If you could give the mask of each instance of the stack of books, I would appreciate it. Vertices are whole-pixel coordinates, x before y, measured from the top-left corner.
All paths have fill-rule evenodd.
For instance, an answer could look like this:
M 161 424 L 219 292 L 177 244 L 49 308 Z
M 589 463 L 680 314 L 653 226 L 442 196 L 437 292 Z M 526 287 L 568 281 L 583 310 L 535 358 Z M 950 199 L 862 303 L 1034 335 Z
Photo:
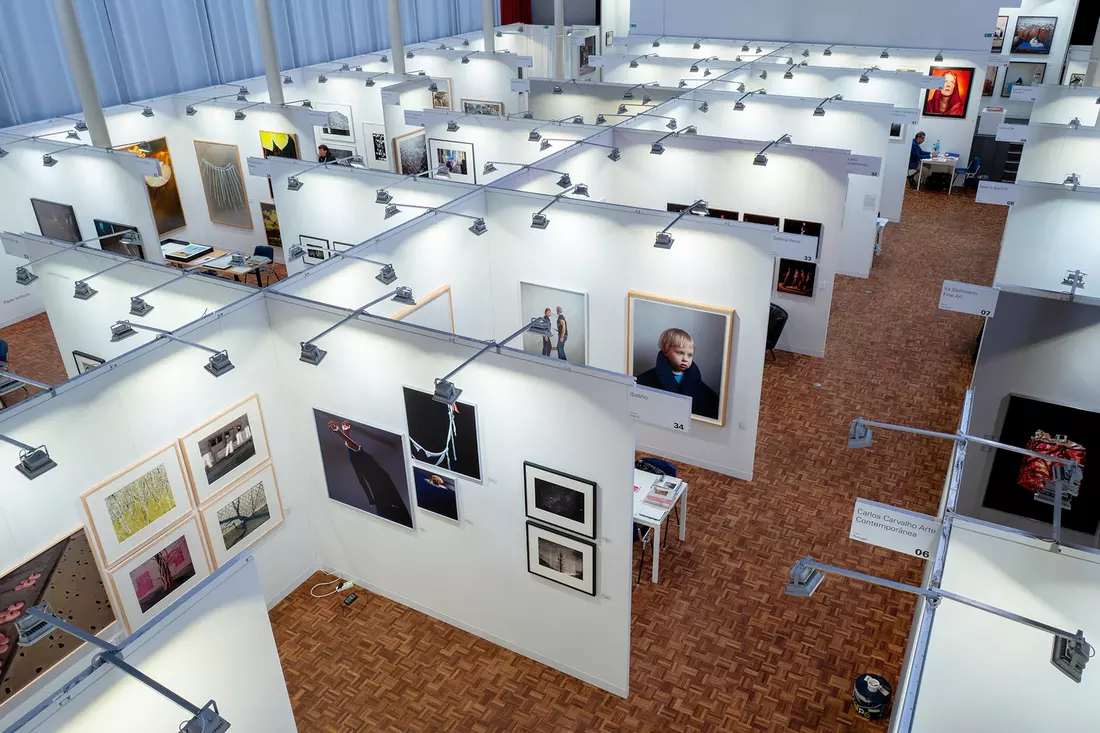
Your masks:
M 672 507 L 679 484 L 678 480 L 665 477 L 656 482 L 643 500 L 643 502 L 662 509 L 668 509 Z

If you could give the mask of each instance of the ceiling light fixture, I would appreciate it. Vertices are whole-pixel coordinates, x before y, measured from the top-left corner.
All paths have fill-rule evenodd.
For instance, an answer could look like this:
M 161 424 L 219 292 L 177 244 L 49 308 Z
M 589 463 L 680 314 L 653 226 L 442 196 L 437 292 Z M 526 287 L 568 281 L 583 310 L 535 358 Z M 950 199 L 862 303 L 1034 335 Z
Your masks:
M 370 308 L 388 299 L 401 304 L 415 306 L 416 302 L 413 297 L 411 287 L 400 286 L 395 289 L 376 299 L 352 311 L 336 323 L 310 339 L 306 341 L 300 342 L 300 361 L 317 367 L 329 352 L 316 346 L 315 342 L 347 323 L 365 313 Z

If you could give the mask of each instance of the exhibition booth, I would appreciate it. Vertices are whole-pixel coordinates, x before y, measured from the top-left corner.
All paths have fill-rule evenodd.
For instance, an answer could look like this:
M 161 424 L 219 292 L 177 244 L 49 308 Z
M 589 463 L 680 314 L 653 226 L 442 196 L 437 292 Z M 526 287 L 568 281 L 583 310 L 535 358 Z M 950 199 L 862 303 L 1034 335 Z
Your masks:
M 1027 126 L 1026 139 L 1020 159 L 1017 181 L 1028 181 L 1057 184 L 1065 184 L 1068 176 L 1076 173 L 1079 186 L 1096 186 L 1100 181 L 1100 128 L 1083 125 L 1079 127 L 1067 124 L 1038 123 Z
M 559 120 L 579 115 L 589 124 L 594 124 L 599 115 L 603 115 L 606 125 L 615 125 L 648 108 L 653 107 L 678 96 L 683 91 L 649 86 L 642 88 L 634 84 L 572 80 L 566 81 L 555 81 L 548 79 L 530 79 L 531 89 L 528 99 L 529 110 L 536 120 Z M 619 113 L 620 105 L 626 103 L 626 112 Z M 633 98 L 623 97 L 628 91 Z
M 1096 101 L 1100 96 L 1100 88 L 1094 87 L 1059 85 L 1050 83 L 1031 86 L 1027 91 L 1027 96 L 1034 98 L 1029 118 L 1030 124 L 1047 123 L 1067 125 L 1077 119 L 1082 126 L 1095 127 L 1100 108 Z

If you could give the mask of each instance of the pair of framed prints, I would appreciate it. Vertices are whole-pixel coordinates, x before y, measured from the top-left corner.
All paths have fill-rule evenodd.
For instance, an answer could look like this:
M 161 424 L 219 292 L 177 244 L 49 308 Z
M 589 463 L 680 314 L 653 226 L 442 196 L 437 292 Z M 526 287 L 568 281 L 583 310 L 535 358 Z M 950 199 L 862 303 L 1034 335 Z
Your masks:
M 258 396 L 252 395 L 169 445 L 81 495 L 92 542 L 124 625 L 132 633 L 213 572 L 283 522 L 284 514 L 270 454 Z
M 524 462 L 525 507 L 527 518 L 527 556 L 529 572 L 591 596 L 596 596 L 596 549 L 597 483 L 529 462 Z

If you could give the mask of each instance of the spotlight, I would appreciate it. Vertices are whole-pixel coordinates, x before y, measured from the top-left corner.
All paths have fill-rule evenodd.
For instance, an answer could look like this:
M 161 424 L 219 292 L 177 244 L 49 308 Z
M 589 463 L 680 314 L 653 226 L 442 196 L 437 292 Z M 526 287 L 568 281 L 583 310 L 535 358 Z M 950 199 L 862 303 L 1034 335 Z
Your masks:
M 611 153 L 608 154 L 607 157 L 614 162 L 621 160 L 621 155 L 620 151 L 617 147 L 612 149 Z
M 208 364 L 203 368 L 215 377 L 219 377 L 234 369 L 234 366 L 229 359 L 227 352 L 222 351 L 209 357 Z
M 597 125 L 605 124 L 606 120 L 605 116 L 601 113 L 599 113 L 596 118 L 595 123 Z
M 449 120 L 446 128 L 448 132 L 457 132 L 459 129 L 459 125 L 453 120 Z
M 657 232 L 655 240 L 654 247 L 664 249 L 670 249 L 674 241 L 674 240 L 670 233 L 665 231 Z
M 462 46 L 466 47 L 470 46 L 470 42 L 468 38 L 463 38 L 463 41 Z
M 306 254 L 305 249 L 301 245 L 297 244 L 292 244 L 289 254 L 289 259 L 293 260 L 301 258 Z
M 805 58 L 807 58 L 811 55 L 808 49 L 804 49 L 804 50 L 801 55 Z
M 148 106 L 144 106 L 141 113 L 145 118 L 150 118 L 155 116 L 153 110 Z
M 682 132 L 686 135 L 697 135 L 697 128 L 693 125 L 686 127 Z
M 23 266 L 19 266 L 16 270 L 16 280 L 17 284 L 25 286 L 29 285 L 39 278 L 36 274 L 33 273 Z
M 934 58 L 935 63 L 936 62 L 943 62 L 944 58 L 941 49 L 941 51 L 938 52 Z
M 0 148 L 0 160 L 8 155 L 8 151 L 2 148 Z
M 887 49 L 885 49 L 880 53 L 880 58 L 884 59 L 888 59 L 890 56 Z
M 753 165 L 760 166 L 766 166 L 768 162 L 768 158 L 766 154 L 762 153 L 759 153 L 754 156 Z
M 750 51 L 749 45 L 746 42 L 741 49 L 742 52 L 746 52 L 746 53 Z
M 387 205 L 385 210 L 384 219 L 388 219 L 402 212 L 396 205 L 391 203 Z
M 825 109 L 821 106 L 817 106 L 813 112 L 813 116 L 821 117 L 825 115 Z
M 652 44 L 653 49 L 654 48 L 659 48 L 661 44 L 660 44 L 659 40 L 654 40 Z
M 734 110 L 737 111 L 744 111 L 745 107 L 744 103 L 742 101 L 738 101 L 735 103 Z
M 582 115 L 577 115 L 573 117 L 572 122 L 574 124 L 584 124 L 584 120 Z
M 193 105 L 187 105 L 185 109 L 185 114 L 188 116 L 193 116 L 198 113 Z
M 135 296 L 130 298 L 130 314 L 136 316 L 143 317 L 152 311 L 154 307 L 146 302 L 144 299 L 139 296 Z
M 75 284 L 74 291 L 74 298 L 84 300 L 88 300 L 99 292 L 91 288 L 86 282 L 77 280 Z
M 639 68 L 639 64 L 638 64 L 637 60 L 631 60 L 629 63 L 629 67 L 633 69 Z
M 698 108 L 700 112 L 707 113 L 709 110 L 709 106 L 708 102 L 704 101 Z
M 643 105 L 647 105 L 652 102 L 652 98 L 649 94 L 644 94 L 643 96 L 642 103 Z
M 242 121 L 246 118 L 246 114 L 241 110 L 236 110 L 234 114 L 234 121 Z
M 492 162 L 486 162 L 483 167 L 483 175 L 487 175 L 496 171 L 497 170 L 495 166 Z
M 376 276 L 376 279 L 384 284 L 391 284 L 396 281 L 398 277 L 392 264 L 385 264 Z
M 570 175 L 564 172 L 556 183 L 560 188 L 567 188 L 572 185 Z
M 52 167 L 57 164 L 58 161 L 50 154 L 46 154 L 42 156 L 43 167 Z
M 437 83 L 433 81 L 429 85 L 428 89 L 429 91 L 434 93 L 439 91 Z
M 434 392 L 432 398 L 434 401 L 442 403 L 446 405 L 453 406 L 463 391 L 458 388 L 452 383 L 442 379 L 436 382 Z
M 617 111 L 617 114 L 622 115 L 623 115 L 627 114 L 628 110 L 627 106 L 624 104 L 620 104 Z
M 306 108 L 313 109 L 313 106 L 311 100 L 307 99 L 301 102 L 301 106 Z
M 414 53 L 410 50 L 406 52 L 406 59 L 410 59 L 414 58 Z
M 785 594 L 798 597 L 809 597 L 814 593 L 824 580 L 824 574 L 818 570 L 805 565 L 805 560 L 800 560 L 795 563 L 789 575 L 789 581 L 785 589 Z M 805 559 L 812 560 L 812 556 Z
M 548 217 L 544 214 L 537 213 L 532 215 L 531 228 L 541 229 L 542 230 L 546 229 L 549 223 Z
M 248 101 L 247 99 L 246 92 L 242 91 L 238 93 L 236 99 L 240 102 L 244 102 Z
M 692 73 L 698 73 L 699 69 L 698 65 L 693 63 L 689 70 Z
M 625 100 L 629 101 L 634 99 L 634 95 L 633 95 L 632 91 L 628 90 L 623 95 L 623 100 Z
M 706 77 L 710 76 L 712 73 L 710 69 L 706 68 L 704 71 L 703 76 Z
M 735 61 L 738 62 L 742 62 L 742 59 L 740 55 L 738 55 L 735 57 Z
M 85 132 L 89 129 L 86 122 L 83 120 L 79 120 L 75 123 L 74 127 L 77 131 L 81 132 Z
M 384 188 L 381 188 L 376 191 L 376 204 L 388 204 L 393 200 L 393 196 Z M 487 164 L 487 166 L 491 164 Z
M 556 95 L 560 95 L 563 94 L 563 90 L 561 86 L 555 85 L 553 88 L 552 93 Z
M 463 64 L 469 64 L 470 62 L 470 55 L 466 55 L 462 57 L 461 62 Z
M 777 144 L 788 143 L 788 144 L 792 142 L 792 139 L 790 135 L 785 133 L 777 140 Z
M 784 74 L 783 78 L 786 80 L 790 80 L 794 78 L 792 71 L 789 68 Z
M 138 150 L 147 154 L 151 154 L 152 152 L 150 145 L 146 140 L 141 142 L 137 143 Z
M 1074 130 L 1079 129 L 1081 125 L 1081 121 L 1078 117 L 1074 117 L 1068 124 L 1069 128 Z
M 292 77 L 288 74 L 289 75 L 284 75 L 283 78 L 282 83 L 285 85 L 289 85 L 294 83 Z
M 300 180 L 297 176 L 290 175 L 287 180 L 287 189 L 290 191 L 297 191 L 301 189 L 304 184 Z
M 856 418 L 850 425 L 847 447 L 851 449 L 866 448 L 870 446 L 872 441 L 872 432 L 869 426 L 864 423 L 861 418 Z
M 582 195 L 586 197 L 590 197 L 590 196 L 587 184 L 581 183 L 577 184 L 572 192 L 575 195 Z
M 759 46 L 757 46 L 755 50 L 756 55 L 757 54 L 761 54 L 762 52 L 762 48 Z
M 434 173 L 434 177 L 447 180 L 451 180 L 450 172 L 446 165 L 440 165 L 435 169 Z
M 667 129 L 675 130 L 677 127 L 677 121 L 674 119 L 670 119 L 666 125 Z
M 66 139 L 81 140 L 79 135 L 74 128 L 73 130 L 68 131 L 66 135 Z
M 744 83 L 739 83 L 738 86 L 737 91 L 741 93 L 743 93 L 747 90 Z
M 695 43 L 694 41 L 693 46 L 692 45 L 693 50 L 698 50 L 701 48 L 701 44 L 697 41 Z
M 21 450 L 19 456 L 19 463 L 14 467 L 27 478 L 33 480 L 48 471 L 56 467 L 56 463 L 51 459 L 44 445 L 29 451 Z
M 1079 175 L 1075 173 L 1070 173 L 1063 182 L 1063 185 L 1067 190 L 1076 191 L 1080 183 L 1080 179 Z
M 868 83 L 869 81 L 869 76 L 865 73 L 858 79 L 859 83 Z
M 681 88 L 686 87 L 687 84 L 685 79 L 680 79 L 678 83 L 678 87 Z
M 1090 657 L 1090 646 L 1085 642 L 1082 630 L 1077 630 L 1077 637 L 1069 637 L 1059 634 L 1055 634 L 1053 644 L 1051 663 L 1062 672 L 1075 681 L 1081 683 L 1084 669 Z
M 316 366 L 324 359 L 328 352 L 311 343 L 300 342 L 300 361 Z
M 537 142 L 541 140 L 541 135 L 536 128 L 535 130 L 530 130 L 528 140 L 530 142 Z
M 380 61 L 382 63 L 389 63 L 389 60 L 387 55 L 385 54 L 381 54 Z
M 121 321 L 111 326 L 111 342 L 118 342 L 137 334 L 137 330 L 133 329 L 129 322 L 125 321 Z
M 365 86 L 367 87 L 371 87 L 375 86 L 375 82 L 373 78 L 367 78 L 365 81 Z
M 479 236 L 487 232 L 487 228 L 483 218 L 476 218 L 473 224 L 467 229 L 471 232 Z
M 826 48 L 823 52 L 824 57 L 825 56 L 831 56 L 832 54 L 831 48 Z
M 502 32 L 498 31 L 495 33 L 495 37 L 498 38 L 502 38 L 503 36 Z
M 552 147 L 551 142 L 547 139 L 542 139 L 540 146 L 540 151 L 544 151 Z
M 651 144 L 650 154 L 661 155 L 665 152 L 665 148 L 663 144 L 659 142 L 655 142 Z
M 767 71 L 763 70 L 759 76 L 760 79 L 765 80 L 767 79 Z

